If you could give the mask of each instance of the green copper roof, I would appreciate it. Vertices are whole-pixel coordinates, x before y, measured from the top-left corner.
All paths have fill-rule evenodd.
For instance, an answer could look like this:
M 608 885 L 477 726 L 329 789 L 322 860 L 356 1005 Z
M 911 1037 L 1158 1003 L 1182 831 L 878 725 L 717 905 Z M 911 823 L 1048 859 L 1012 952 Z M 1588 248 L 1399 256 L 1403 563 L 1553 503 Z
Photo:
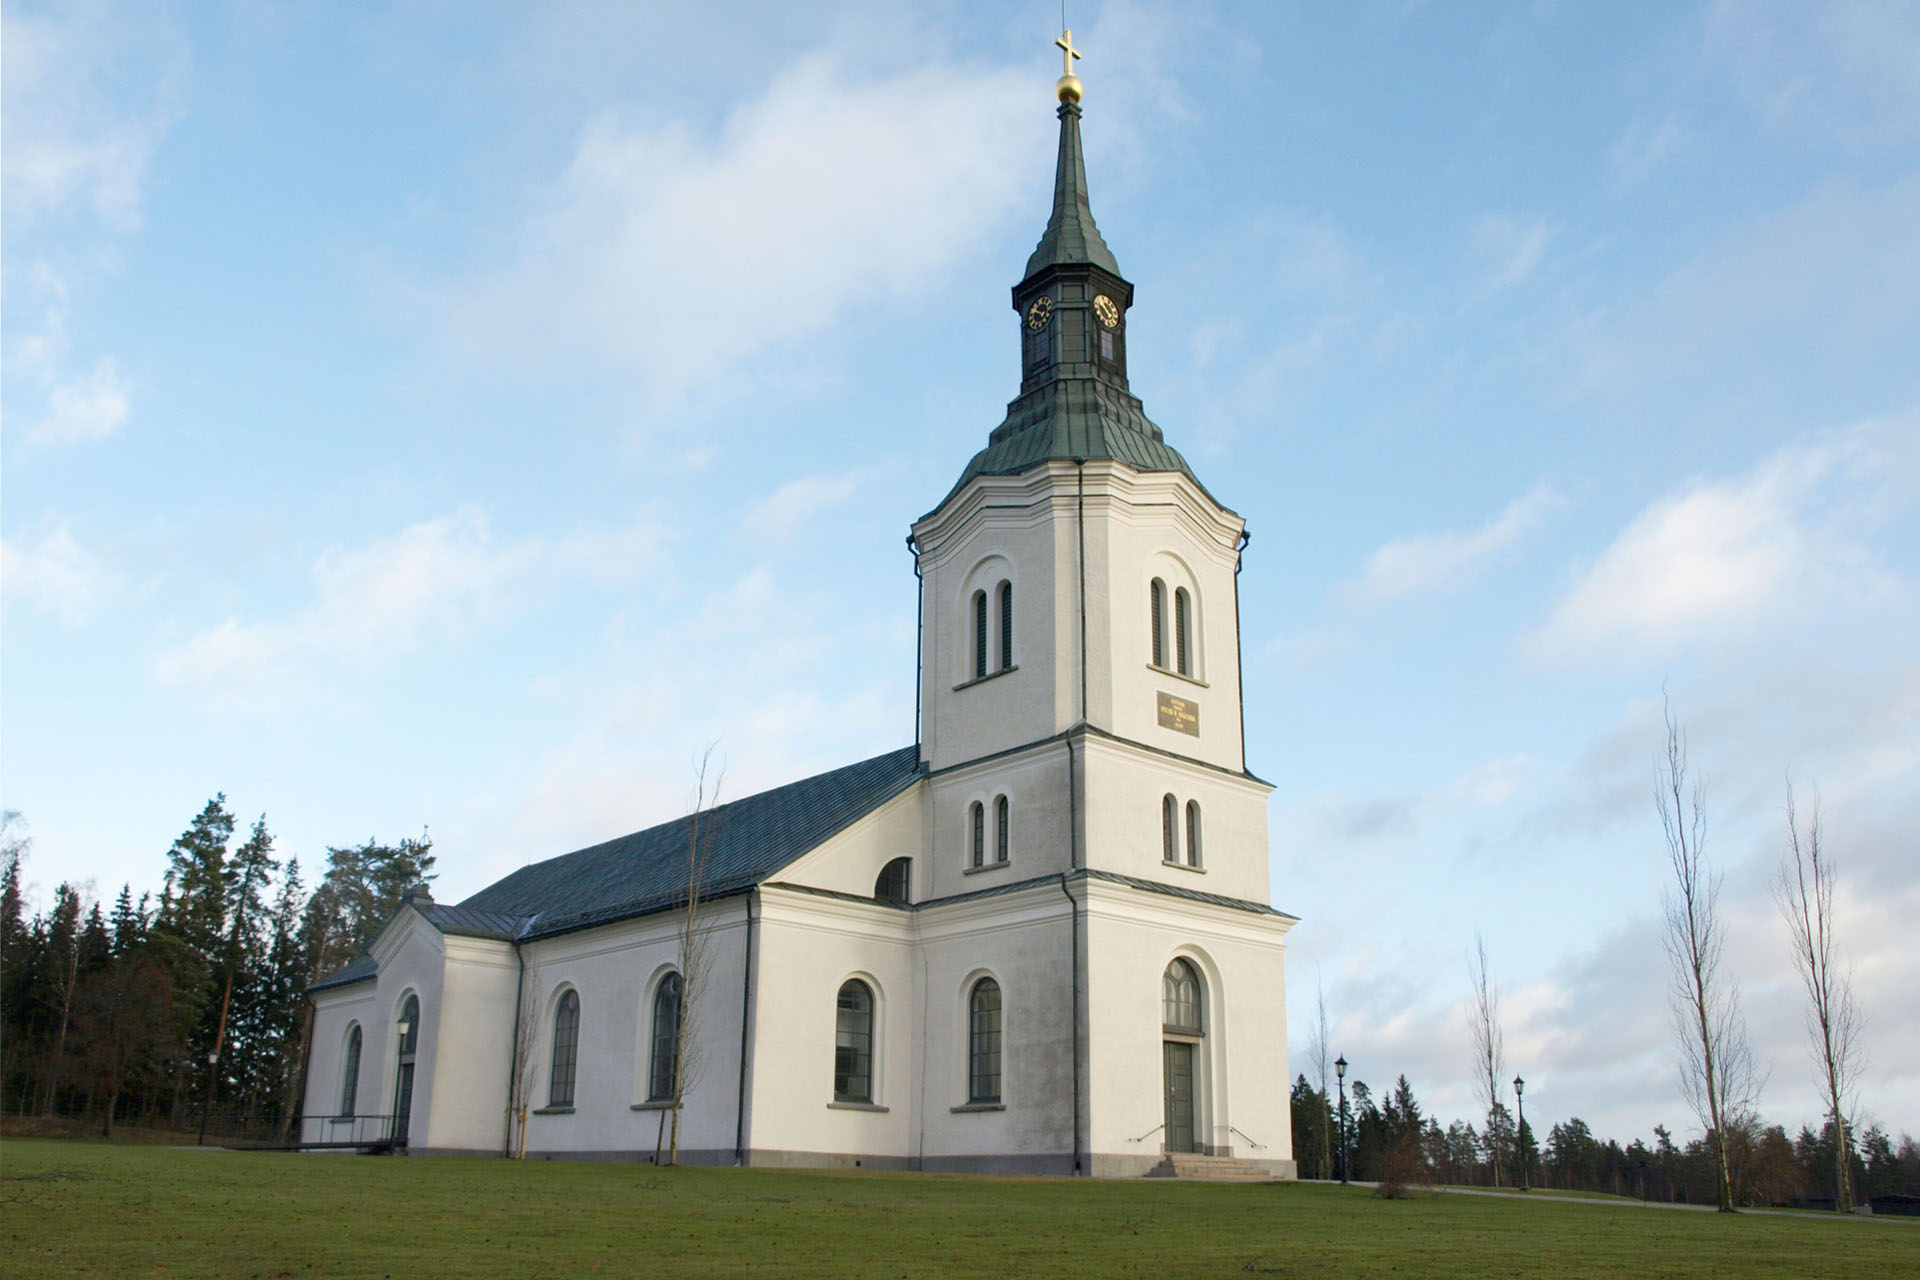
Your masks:
M 1140 399 L 1106 382 L 1092 377 L 1057 377 L 1011 403 L 1005 421 L 991 433 L 988 446 L 973 457 L 952 489 L 933 510 L 938 510 L 975 476 L 1018 474 L 1053 460 L 1114 460 L 1143 472 L 1180 471 L 1206 490 L 1181 454 L 1164 442 L 1162 430 L 1145 416 Z
M 1096 227 L 1088 199 L 1084 161 L 1078 124 L 1081 111 L 1076 103 L 1063 103 L 1058 110 L 1061 126 L 1053 208 L 1046 230 L 1026 265 L 1025 277 L 1030 278 L 1047 267 L 1066 264 L 1092 264 L 1120 276 L 1118 264 Z

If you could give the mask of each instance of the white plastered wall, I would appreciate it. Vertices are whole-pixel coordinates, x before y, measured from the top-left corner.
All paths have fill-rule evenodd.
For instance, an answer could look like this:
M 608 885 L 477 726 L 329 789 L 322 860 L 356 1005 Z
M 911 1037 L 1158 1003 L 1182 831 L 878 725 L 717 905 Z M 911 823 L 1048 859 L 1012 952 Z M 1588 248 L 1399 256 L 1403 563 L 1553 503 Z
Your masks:
M 1262 904 L 1269 903 L 1270 881 L 1266 801 L 1272 787 L 1252 779 L 1146 751 L 1130 744 L 1090 737 L 1083 743 L 1086 828 L 1085 866 Z M 1162 799 L 1172 793 L 1177 805 L 1177 846 L 1183 857 L 1187 848 L 1186 803 L 1197 800 L 1201 809 L 1202 855 L 1200 868 L 1164 863 Z

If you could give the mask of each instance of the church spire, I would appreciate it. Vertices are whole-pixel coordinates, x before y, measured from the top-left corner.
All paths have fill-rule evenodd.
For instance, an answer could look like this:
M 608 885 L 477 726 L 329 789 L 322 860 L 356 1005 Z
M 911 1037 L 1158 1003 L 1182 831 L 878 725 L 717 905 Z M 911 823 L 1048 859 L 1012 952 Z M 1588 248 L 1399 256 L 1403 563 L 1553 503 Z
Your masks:
M 1096 227 L 1090 207 L 1079 126 L 1083 87 L 1071 64 L 1082 55 L 1072 44 L 1070 28 L 1055 43 L 1062 49 L 1065 72 L 1055 87 L 1060 104 L 1057 114 L 1061 122 L 1052 213 L 1041 240 L 1026 264 L 1026 279 L 1051 266 L 1070 264 L 1095 265 L 1118 277 L 1120 268 Z

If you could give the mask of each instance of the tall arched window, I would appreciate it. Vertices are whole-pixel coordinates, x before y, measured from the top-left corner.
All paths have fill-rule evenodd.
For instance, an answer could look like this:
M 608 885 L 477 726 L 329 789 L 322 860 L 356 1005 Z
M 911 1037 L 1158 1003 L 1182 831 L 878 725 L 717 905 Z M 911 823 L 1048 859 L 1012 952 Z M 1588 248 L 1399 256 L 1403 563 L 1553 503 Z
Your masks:
M 1179 857 L 1178 802 L 1172 794 L 1168 793 L 1163 797 L 1162 808 L 1163 830 L 1163 861 L 1170 863 L 1178 863 Z
M 996 798 L 995 811 L 995 858 L 997 863 L 1008 863 L 1010 854 L 1010 802 L 1006 794 Z
M 910 877 L 911 859 L 903 856 L 890 860 L 883 868 L 876 882 L 874 897 L 880 901 L 904 906 L 910 902 Z
M 361 1028 L 357 1024 L 350 1030 L 344 1062 L 343 1081 L 339 1111 L 342 1117 L 352 1117 L 356 1114 L 357 1095 L 363 1039 Z
M 659 982 L 652 1005 L 649 1083 L 649 1101 L 671 1101 L 676 1094 L 678 1058 L 680 1050 L 682 981 L 678 972 L 670 972 Z
M 988 672 L 988 606 L 986 592 L 977 590 L 972 597 L 973 625 L 973 678 L 983 678 Z
M 570 988 L 563 993 L 556 1007 L 549 1088 L 548 1107 L 573 1107 L 577 1064 L 579 1021 L 579 1003 L 576 991 Z
M 1202 989 L 1198 974 L 1190 962 L 1182 958 L 1175 958 L 1167 968 L 1163 977 L 1163 1022 L 1165 1032 L 1197 1036 L 1203 1034 L 1203 1012 Z
M 1186 864 L 1191 867 L 1200 868 L 1202 859 L 1202 824 L 1200 807 L 1197 802 L 1190 800 L 1186 807 Z
M 1002 581 L 997 588 L 997 598 L 999 613 L 999 670 L 1009 670 L 1013 665 L 1013 589 L 1010 581 Z
M 410 1135 L 411 1096 L 416 1067 L 421 1015 L 420 1003 L 416 994 L 409 994 L 404 1002 L 395 1028 L 398 1044 L 393 1127 L 393 1136 L 396 1143 L 406 1145 Z
M 873 995 L 866 983 L 851 978 L 840 987 L 837 999 L 834 1075 L 834 1099 L 840 1102 L 868 1103 L 872 1102 L 872 1078 Z
M 976 800 L 970 807 L 970 825 L 971 839 L 970 866 L 976 868 L 984 866 L 985 844 L 985 813 L 983 804 Z
M 973 987 L 969 1001 L 969 1104 L 998 1104 L 1001 1099 L 1001 993 L 997 984 L 992 978 L 982 978 Z
M 1151 660 L 1152 665 L 1163 669 L 1167 666 L 1166 657 L 1166 588 L 1162 579 L 1154 578 L 1150 584 Z
M 1192 675 L 1192 666 L 1190 656 L 1190 632 L 1191 610 L 1189 592 L 1183 587 L 1175 591 L 1175 645 L 1176 669 L 1179 674 Z

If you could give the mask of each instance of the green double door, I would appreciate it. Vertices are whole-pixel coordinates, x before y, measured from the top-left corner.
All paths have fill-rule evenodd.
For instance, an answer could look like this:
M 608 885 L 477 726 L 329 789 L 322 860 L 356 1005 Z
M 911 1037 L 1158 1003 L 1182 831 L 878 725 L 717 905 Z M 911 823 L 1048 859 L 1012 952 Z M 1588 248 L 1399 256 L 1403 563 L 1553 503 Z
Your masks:
M 1195 1151 L 1194 1063 L 1196 1046 L 1190 1042 L 1164 1040 L 1164 1121 L 1165 1147 L 1168 1152 L 1189 1153 Z

